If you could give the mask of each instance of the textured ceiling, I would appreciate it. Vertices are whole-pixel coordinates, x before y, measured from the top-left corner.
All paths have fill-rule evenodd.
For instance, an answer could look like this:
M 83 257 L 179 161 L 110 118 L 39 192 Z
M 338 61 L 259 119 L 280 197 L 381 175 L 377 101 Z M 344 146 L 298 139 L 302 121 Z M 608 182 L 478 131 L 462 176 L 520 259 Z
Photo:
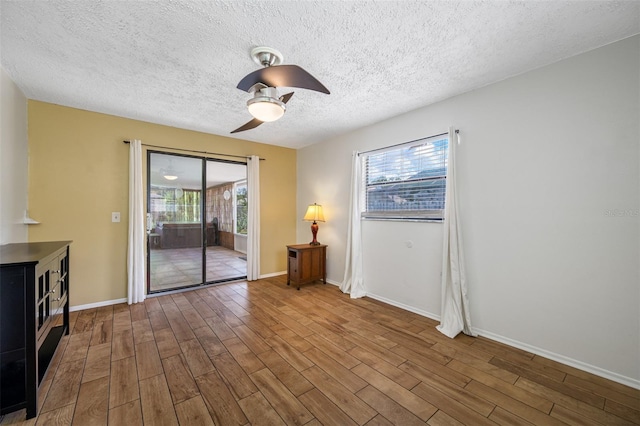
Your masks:
M 1 62 L 4 69 L 28 98 L 145 121 L 294 148 L 305 146 L 624 38 L 640 32 L 640 2 L 636 1 L 287 1 L 17 1 L 1 0 Z M 245 104 L 250 95 L 235 88 L 242 77 L 259 68 L 249 56 L 250 49 L 263 44 L 282 51 L 284 63 L 302 66 L 330 89 L 331 95 L 296 89 L 283 119 L 234 136 L 228 133 L 251 119 Z

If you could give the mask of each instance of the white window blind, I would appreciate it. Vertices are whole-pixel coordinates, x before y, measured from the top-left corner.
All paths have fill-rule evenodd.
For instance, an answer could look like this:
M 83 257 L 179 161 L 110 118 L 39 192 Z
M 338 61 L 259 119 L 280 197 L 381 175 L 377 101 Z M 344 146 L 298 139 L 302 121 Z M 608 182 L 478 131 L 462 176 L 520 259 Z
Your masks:
M 423 139 L 397 146 L 362 154 L 363 186 L 365 201 L 362 217 L 379 219 L 442 220 L 444 211 L 448 154 L 448 135 L 442 135 Z

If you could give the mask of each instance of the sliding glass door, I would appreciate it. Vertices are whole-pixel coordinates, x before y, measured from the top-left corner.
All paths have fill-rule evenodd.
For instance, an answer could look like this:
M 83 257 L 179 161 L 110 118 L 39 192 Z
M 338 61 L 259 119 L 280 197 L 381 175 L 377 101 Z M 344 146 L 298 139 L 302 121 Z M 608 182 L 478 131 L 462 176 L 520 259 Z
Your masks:
M 206 282 L 217 282 L 232 279 L 236 277 L 246 277 L 247 272 L 246 249 L 247 232 L 246 215 L 238 220 L 237 214 L 238 206 L 243 205 L 246 213 L 246 164 L 231 163 L 208 160 L 206 164 L 206 218 L 207 222 L 206 277 Z M 244 190 L 240 189 L 242 184 L 244 184 Z
M 246 277 L 246 252 L 242 246 L 242 235 L 237 222 L 238 202 L 242 203 L 242 196 L 238 197 L 237 187 L 244 182 L 246 189 L 246 164 L 207 160 L 203 158 L 149 151 L 148 156 L 147 207 L 148 263 L 148 289 L 150 293 L 201 285 Z

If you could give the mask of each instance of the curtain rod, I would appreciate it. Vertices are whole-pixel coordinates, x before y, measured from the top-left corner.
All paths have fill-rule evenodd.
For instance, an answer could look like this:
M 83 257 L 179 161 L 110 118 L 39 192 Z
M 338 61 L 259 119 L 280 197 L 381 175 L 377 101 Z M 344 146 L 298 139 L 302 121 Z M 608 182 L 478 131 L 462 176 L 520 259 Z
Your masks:
M 428 139 L 441 136 L 447 135 L 450 133 L 448 132 L 438 134 L 429 136 L 406 142 L 396 144 L 388 146 L 370 150 L 361 152 L 358 152 L 358 156 L 369 153 L 399 146 L 404 145 L 410 144 L 424 139 Z M 459 129 L 456 129 L 454 133 L 459 134 Z
M 143 143 L 142 146 L 167 149 L 180 151 L 196 153 L 208 155 L 214 155 L 230 157 L 247 159 L 251 156 L 245 156 L 228 154 L 218 153 L 203 151 L 192 150 L 179 148 L 175 148 L 163 146 L 152 145 Z M 126 144 L 130 144 L 130 140 L 124 140 L 123 143 Z M 267 160 L 264 158 L 259 158 L 260 161 Z

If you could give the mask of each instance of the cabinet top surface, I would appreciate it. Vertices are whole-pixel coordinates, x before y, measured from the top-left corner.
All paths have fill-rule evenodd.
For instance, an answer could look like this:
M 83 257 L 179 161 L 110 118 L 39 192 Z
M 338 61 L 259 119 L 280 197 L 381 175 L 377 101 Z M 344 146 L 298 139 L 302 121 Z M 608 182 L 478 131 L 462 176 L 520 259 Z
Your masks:
M 320 248 L 324 248 L 328 246 L 324 244 L 312 245 L 308 243 L 307 243 L 305 244 L 287 245 L 287 248 L 299 250 L 310 249 Z
M 56 251 L 70 244 L 73 241 L 52 241 L 48 242 L 13 243 L 0 246 L 0 262 L 2 266 L 6 266 L 18 264 L 24 264 L 35 263 Z

